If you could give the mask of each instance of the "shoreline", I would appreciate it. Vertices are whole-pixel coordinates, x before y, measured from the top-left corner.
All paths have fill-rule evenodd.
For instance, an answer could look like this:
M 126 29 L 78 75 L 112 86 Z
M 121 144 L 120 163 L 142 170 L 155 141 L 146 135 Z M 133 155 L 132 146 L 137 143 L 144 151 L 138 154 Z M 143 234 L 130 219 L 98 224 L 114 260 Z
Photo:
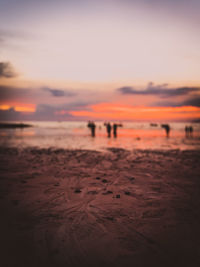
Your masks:
M 198 152 L 200 151 L 200 147 L 199 146 L 188 148 L 189 147 L 181 148 L 180 147 L 176 148 L 164 147 L 152 148 L 146 147 L 148 148 L 141 148 L 135 147 L 129 148 L 116 146 L 104 147 L 103 146 L 99 148 L 68 148 L 64 147 L 62 148 L 59 146 L 48 146 L 50 147 L 44 146 L 38 146 L 32 145 L 34 146 L 26 145 L 10 145 L 2 144 L 4 145 L 0 145 L 0 151 L 5 151 L 3 152 L 7 153 L 7 151 L 16 151 L 17 154 L 21 152 L 25 152 L 36 153 L 45 153 L 49 154 L 50 153 L 61 153 L 73 151 L 74 152 L 96 152 L 104 154 L 105 153 L 115 153 L 122 151 L 130 153 L 136 153 L 136 154 L 141 152 L 148 153 L 161 153 L 165 154 L 173 152 L 181 152 L 185 153 L 190 152 Z

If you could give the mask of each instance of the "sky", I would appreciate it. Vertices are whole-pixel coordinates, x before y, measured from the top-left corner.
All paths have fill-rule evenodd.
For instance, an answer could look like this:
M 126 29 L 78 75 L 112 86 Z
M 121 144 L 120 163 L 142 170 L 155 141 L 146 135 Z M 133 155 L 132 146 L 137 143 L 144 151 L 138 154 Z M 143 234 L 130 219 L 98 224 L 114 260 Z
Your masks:
M 200 115 L 200 0 L 194 0 L 91 0 L 4 0 L 0 0 L 0 120 L 90 120 L 171 121 L 199 120 Z

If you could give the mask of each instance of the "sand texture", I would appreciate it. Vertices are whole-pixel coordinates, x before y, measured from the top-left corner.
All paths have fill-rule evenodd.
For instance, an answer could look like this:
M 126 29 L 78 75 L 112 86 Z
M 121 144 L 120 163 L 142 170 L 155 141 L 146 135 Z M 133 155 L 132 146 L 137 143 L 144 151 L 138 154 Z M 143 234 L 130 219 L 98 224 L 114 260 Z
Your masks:
M 200 151 L 181 151 L 177 150 L 165 151 L 147 151 L 143 150 L 129 151 L 121 149 L 111 148 L 104 152 L 84 150 L 62 150 L 29 148 L 25 149 L 7 148 L 1 147 L 0 152 L 0 209 L 1 213 L 0 226 L 0 255 L 2 267 L 42 267 L 111 266 L 165 266 L 200 266 Z

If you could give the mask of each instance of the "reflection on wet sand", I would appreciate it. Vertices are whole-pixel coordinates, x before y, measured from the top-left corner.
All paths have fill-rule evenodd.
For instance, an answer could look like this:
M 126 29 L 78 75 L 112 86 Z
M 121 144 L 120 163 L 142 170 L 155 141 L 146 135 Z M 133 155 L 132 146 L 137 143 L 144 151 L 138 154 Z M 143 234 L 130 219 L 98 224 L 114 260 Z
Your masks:
M 77 149 L 81 148 L 84 149 L 101 150 L 107 147 L 116 147 L 128 149 L 196 149 L 200 147 L 200 124 L 193 124 L 193 132 L 192 134 L 193 138 L 186 138 L 185 131 L 185 123 L 170 123 L 170 138 L 165 138 L 165 133 L 160 124 L 153 125 L 148 123 L 124 123 L 123 126 L 118 129 L 116 138 L 114 134 L 110 129 L 110 141 L 108 142 L 106 127 L 104 127 L 102 122 L 95 122 L 95 133 L 92 132 L 85 122 L 65 122 L 61 123 L 48 122 L 40 123 L 36 122 L 32 128 L 14 129 L 1 129 L 0 132 L 1 139 L 0 140 L 0 145 L 23 147 L 35 146 L 41 148 L 56 147 L 60 148 Z M 95 138 L 89 138 L 94 134 L 95 134 Z

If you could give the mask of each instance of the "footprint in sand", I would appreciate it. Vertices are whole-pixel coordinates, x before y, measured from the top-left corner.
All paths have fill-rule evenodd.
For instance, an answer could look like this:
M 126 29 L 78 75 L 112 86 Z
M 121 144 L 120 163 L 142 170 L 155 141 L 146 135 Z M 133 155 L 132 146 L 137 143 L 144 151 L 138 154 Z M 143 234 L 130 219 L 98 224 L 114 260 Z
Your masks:
M 101 194 L 104 195 L 113 194 L 113 192 L 109 190 L 103 193 Z
M 74 193 L 80 193 L 83 192 L 79 189 L 76 189 L 75 188 Z

